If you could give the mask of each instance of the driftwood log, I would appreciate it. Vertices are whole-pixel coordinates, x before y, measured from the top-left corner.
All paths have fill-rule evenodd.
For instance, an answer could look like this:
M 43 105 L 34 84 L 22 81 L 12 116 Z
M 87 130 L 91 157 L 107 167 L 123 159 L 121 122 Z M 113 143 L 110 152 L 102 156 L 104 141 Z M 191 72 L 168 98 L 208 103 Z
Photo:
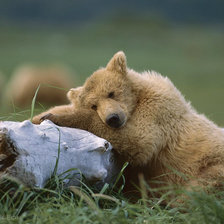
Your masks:
M 106 182 L 111 183 L 114 179 L 119 170 L 116 166 L 113 160 L 112 146 L 109 142 L 86 131 L 82 130 L 64 127 L 60 127 L 47 120 L 38 125 L 32 124 L 29 120 L 22 122 L 12 122 L 8 121 L 0 122 L 0 170 L 1 176 L 9 175 L 17 179 L 24 184 L 30 187 L 38 187 L 43 188 L 48 180 L 54 172 L 58 175 L 63 173 L 70 169 L 70 178 L 64 180 L 66 185 L 79 185 L 79 181 L 81 177 L 80 172 L 85 176 L 86 180 L 100 183 L 102 184 Z M 64 176 L 68 175 L 67 172 Z

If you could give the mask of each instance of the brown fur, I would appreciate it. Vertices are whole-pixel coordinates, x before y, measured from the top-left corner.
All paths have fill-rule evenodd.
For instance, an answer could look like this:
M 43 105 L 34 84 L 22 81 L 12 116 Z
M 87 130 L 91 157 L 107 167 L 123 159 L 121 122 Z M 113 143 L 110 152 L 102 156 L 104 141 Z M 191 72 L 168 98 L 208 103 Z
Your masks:
M 58 105 L 68 103 L 66 96 L 67 90 L 71 88 L 71 83 L 72 83 L 71 79 L 70 74 L 66 68 L 57 66 L 40 67 L 30 66 L 24 66 L 17 69 L 8 84 L 5 95 L 5 100 L 7 104 L 11 104 L 12 101 L 14 105 L 22 108 L 30 106 L 36 90 L 37 90 L 39 84 L 41 85 L 37 96 L 36 101 L 42 104 L 47 105 Z
M 175 87 L 169 79 L 155 72 L 145 72 L 140 74 L 126 67 L 126 58 L 123 52 L 118 52 L 110 61 L 106 67 L 96 71 L 88 78 L 83 86 L 76 89 L 71 89 L 68 95 L 72 105 L 56 107 L 35 117 L 33 123 L 40 123 L 40 118 L 46 114 L 52 113 L 46 117 L 59 125 L 84 129 L 108 140 L 111 142 L 116 152 L 126 160 L 130 162 L 130 171 L 127 177 L 135 179 L 137 172 L 144 173 L 146 181 L 149 183 L 156 178 L 163 182 L 178 185 L 185 185 L 186 187 L 197 186 L 218 185 L 220 180 L 224 181 L 224 131 L 209 120 L 203 115 L 198 114 Z M 113 128 L 107 125 L 107 118 L 112 114 L 117 114 L 121 123 L 120 128 Z M 150 183 L 152 187 L 158 185 Z

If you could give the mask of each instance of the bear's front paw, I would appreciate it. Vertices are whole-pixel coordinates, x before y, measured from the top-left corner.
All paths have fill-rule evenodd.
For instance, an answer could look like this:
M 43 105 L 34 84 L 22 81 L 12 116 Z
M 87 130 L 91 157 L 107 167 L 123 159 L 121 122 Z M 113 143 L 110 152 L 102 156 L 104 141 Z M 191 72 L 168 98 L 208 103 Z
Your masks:
M 45 120 L 47 119 L 52 121 L 53 122 L 52 118 L 53 120 L 53 114 L 49 113 L 45 114 L 44 115 L 42 114 L 36 116 L 32 118 L 32 123 L 35 124 L 40 124 Z
M 58 124 L 58 119 L 59 121 L 58 115 L 57 115 L 50 113 L 45 114 L 47 113 L 43 114 L 41 114 L 37 116 L 32 119 L 32 123 L 36 124 L 40 124 L 41 123 L 45 120 L 49 120 L 56 124 L 57 126 Z
M 40 118 L 40 121 L 43 122 L 45 120 L 49 120 L 53 122 L 54 124 L 59 125 L 58 122 L 58 118 L 57 120 L 58 116 L 50 113 L 49 113 L 45 115 Z
M 32 118 L 32 123 L 35 124 L 39 124 L 43 121 L 41 121 L 39 116 L 36 116 Z

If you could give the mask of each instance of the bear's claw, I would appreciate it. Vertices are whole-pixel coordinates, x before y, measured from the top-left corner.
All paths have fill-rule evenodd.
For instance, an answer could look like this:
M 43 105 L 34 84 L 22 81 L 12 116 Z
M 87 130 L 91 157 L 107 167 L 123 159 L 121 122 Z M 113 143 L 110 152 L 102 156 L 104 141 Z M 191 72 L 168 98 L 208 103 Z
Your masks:
M 52 118 L 53 114 L 51 113 L 49 113 L 45 115 L 40 118 L 41 123 L 42 122 L 47 119 L 51 120 L 50 119 L 51 116 Z

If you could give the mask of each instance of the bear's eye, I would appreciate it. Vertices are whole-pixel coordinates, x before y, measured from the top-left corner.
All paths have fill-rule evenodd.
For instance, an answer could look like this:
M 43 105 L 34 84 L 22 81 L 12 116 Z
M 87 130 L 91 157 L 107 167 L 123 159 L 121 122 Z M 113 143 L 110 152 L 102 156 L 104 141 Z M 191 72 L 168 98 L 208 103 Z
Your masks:
M 96 105 L 92 105 L 91 109 L 95 110 L 96 111 L 97 110 L 97 106 Z
M 113 98 L 114 96 L 114 92 L 110 92 L 108 95 L 108 98 Z

